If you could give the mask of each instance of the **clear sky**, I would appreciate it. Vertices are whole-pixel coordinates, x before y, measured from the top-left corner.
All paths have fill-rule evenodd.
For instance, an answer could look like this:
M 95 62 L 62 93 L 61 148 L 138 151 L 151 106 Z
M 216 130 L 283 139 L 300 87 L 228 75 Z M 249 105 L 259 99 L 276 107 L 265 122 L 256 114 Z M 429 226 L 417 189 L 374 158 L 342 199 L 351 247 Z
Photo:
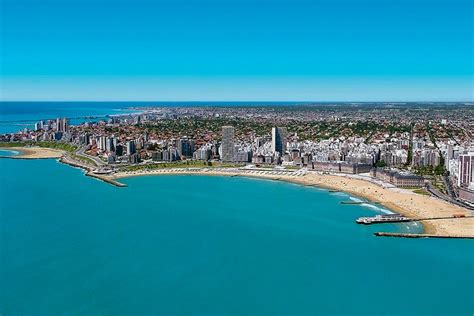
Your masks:
M 473 0 L 153 0 L 1 0 L 1 69 L 1 100 L 270 100 L 355 101 L 473 101 L 474 49 Z

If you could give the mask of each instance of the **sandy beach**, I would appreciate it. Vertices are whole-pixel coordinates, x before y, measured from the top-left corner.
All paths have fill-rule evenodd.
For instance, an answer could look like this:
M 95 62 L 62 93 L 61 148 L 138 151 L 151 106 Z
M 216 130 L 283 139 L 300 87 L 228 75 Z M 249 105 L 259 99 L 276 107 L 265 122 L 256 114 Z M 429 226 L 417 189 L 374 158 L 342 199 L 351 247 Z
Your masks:
M 19 152 L 19 154 L 14 156 L 9 156 L 9 158 L 16 159 L 40 159 L 59 158 L 63 156 L 64 152 L 60 150 L 40 147 L 6 147 L 1 149 L 5 150 L 9 150 Z
M 386 187 L 358 178 L 359 176 L 339 174 L 335 175 L 323 174 L 315 172 L 280 172 L 276 171 L 272 172 L 250 170 L 231 168 L 177 168 L 120 172 L 110 175 L 94 174 L 91 167 L 66 157 L 63 151 L 59 150 L 39 147 L 10 147 L 2 149 L 21 152 L 19 155 L 7 157 L 14 159 L 33 159 L 62 158 L 62 162 L 85 169 L 88 175 L 118 186 L 124 186 L 119 181 L 123 178 L 139 176 L 146 176 L 188 174 L 215 176 L 242 176 L 292 182 L 297 184 L 315 186 L 341 191 L 379 203 L 387 208 L 412 218 L 423 218 L 450 217 L 455 214 L 472 215 L 469 210 L 434 197 L 417 194 L 409 190 L 392 187 Z M 440 236 L 453 236 L 457 237 L 466 236 L 474 237 L 474 218 L 454 218 L 439 220 L 426 220 L 422 221 L 425 228 L 425 233 Z
M 296 183 L 303 185 L 313 185 L 335 190 L 339 190 L 357 196 L 365 198 L 373 202 L 378 202 L 387 208 L 413 218 L 451 217 L 455 214 L 471 215 L 467 209 L 452 204 L 434 197 L 417 194 L 409 190 L 397 188 L 384 188 L 381 186 L 364 180 L 356 179 L 342 175 L 330 175 L 311 172 L 298 176 L 282 174 L 276 175 L 261 173 L 251 173 L 228 170 L 215 170 L 209 169 L 165 169 L 149 171 L 138 171 L 117 173 L 112 176 L 104 176 L 107 178 L 115 180 L 128 177 L 158 175 L 189 174 L 224 176 L 239 176 L 263 178 Z M 454 219 L 436 220 L 430 220 L 422 221 L 425 228 L 425 233 L 441 236 L 474 236 L 474 218 L 452 218 Z

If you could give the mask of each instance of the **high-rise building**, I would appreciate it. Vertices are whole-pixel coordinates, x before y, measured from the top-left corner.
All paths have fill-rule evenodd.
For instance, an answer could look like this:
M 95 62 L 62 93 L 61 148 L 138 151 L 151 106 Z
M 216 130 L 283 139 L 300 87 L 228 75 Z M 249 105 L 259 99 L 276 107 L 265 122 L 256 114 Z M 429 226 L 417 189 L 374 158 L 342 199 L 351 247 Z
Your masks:
M 116 142 L 115 137 L 111 136 L 113 137 L 107 137 L 106 144 L 106 151 L 111 152 L 115 151 Z
M 62 121 L 63 121 L 62 126 L 63 129 L 62 132 L 68 132 L 69 130 L 69 120 L 67 118 L 63 118 Z
M 287 131 L 285 127 L 273 127 L 272 130 L 272 146 L 271 148 L 273 152 L 277 152 L 281 154 L 283 154 L 286 150 L 286 139 Z
M 206 161 L 210 159 L 212 154 L 211 147 L 212 146 L 205 145 L 203 146 L 194 152 L 193 157 L 194 159 L 198 160 L 202 160 Z
M 185 139 L 180 139 L 176 141 L 176 147 L 180 158 L 187 157 L 192 157 L 194 149 L 195 144 L 193 140 Z
M 105 136 L 100 136 L 98 140 L 98 145 L 97 147 L 102 150 L 106 150 L 107 144 L 107 137 Z
M 117 156 L 121 156 L 123 155 L 124 147 L 121 145 L 119 144 L 115 146 L 115 152 Z
M 69 120 L 66 118 L 57 118 L 56 121 L 56 131 L 61 132 L 67 132 L 69 129 Z
M 135 141 L 131 140 L 126 143 L 127 147 L 127 154 L 130 155 L 134 154 L 136 151 Z
M 56 121 L 56 131 L 62 131 L 62 120 L 59 118 L 57 118 Z
M 234 152 L 235 148 L 234 141 L 235 130 L 234 127 L 230 126 L 223 126 L 222 129 L 222 134 L 221 155 L 221 160 L 227 162 L 232 162 L 234 159 Z
M 470 154 L 465 154 L 459 155 L 458 178 L 457 176 L 458 186 L 463 186 L 467 187 L 468 186 L 473 182 L 474 182 L 474 153 L 468 153 Z
M 164 149 L 162 153 L 162 160 L 165 161 L 170 161 L 170 154 L 168 149 Z
M 448 161 L 452 159 L 453 159 L 454 153 L 454 146 L 452 144 L 448 144 L 447 146 L 446 153 L 446 157 Z

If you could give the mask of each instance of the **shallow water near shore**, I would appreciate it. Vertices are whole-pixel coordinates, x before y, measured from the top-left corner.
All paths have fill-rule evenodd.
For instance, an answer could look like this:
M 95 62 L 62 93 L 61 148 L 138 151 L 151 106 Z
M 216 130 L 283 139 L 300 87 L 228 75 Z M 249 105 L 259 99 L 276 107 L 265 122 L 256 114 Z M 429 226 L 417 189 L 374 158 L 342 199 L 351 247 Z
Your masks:
M 20 152 L 13 150 L 8 150 L 0 149 L 0 157 L 8 157 L 15 156 L 20 154 Z
M 0 159 L 0 230 L 1 234 L 0 289 L 0 313 L 5 315 L 106 314 L 269 314 L 374 315 L 472 315 L 474 308 L 474 242 L 470 240 L 412 239 L 383 238 L 372 236 L 375 231 L 412 231 L 420 229 L 402 224 L 363 226 L 355 224 L 356 217 L 378 214 L 384 210 L 378 205 L 341 205 L 350 195 L 283 182 L 238 177 L 194 176 L 152 176 L 121 179 L 129 187 L 119 188 L 83 175 L 82 171 L 52 160 L 24 160 Z

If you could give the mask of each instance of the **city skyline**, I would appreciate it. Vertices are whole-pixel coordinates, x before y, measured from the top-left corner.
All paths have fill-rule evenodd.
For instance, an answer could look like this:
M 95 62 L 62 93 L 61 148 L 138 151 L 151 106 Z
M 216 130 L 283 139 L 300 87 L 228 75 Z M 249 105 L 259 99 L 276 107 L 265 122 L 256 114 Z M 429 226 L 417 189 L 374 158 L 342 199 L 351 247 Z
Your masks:
M 165 168 L 184 166 L 197 168 L 217 164 L 231 168 L 238 166 L 244 171 L 275 168 L 274 172 L 282 172 L 286 168 L 297 168 L 302 173 L 309 171 L 353 174 L 370 173 L 371 177 L 398 187 L 426 187 L 432 194 L 455 203 L 472 202 L 474 198 L 472 135 L 472 110 L 470 106 L 459 104 L 417 105 L 392 105 L 382 107 L 378 104 L 346 105 L 323 104 L 319 106 L 235 107 L 179 107 L 135 106 L 132 113 L 105 117 L 101 120 L 88 122 L 92 117 L 74 119 L 87 119 L 78 125 L 71 125 L 68 118 L 61 118 L 37 121 L 32 130 L 26 127 L 17 133 L 0 135 L 0 139 L 7 143 L 22 141 L 38 142 L 44 146 L 60 147 L 67 143 L 70 151 L 76 151 L 70 158 L 73 165 L 81 165 L 87 169 L 91 168 L 91 163 L 97 167 L 93 172 L 97 174 L 117 174 L 121 172 L 159 170 Z M 443 176 L 444 186 L 436 182 Z M 433 179 L 434 189 L 427 179 Z

